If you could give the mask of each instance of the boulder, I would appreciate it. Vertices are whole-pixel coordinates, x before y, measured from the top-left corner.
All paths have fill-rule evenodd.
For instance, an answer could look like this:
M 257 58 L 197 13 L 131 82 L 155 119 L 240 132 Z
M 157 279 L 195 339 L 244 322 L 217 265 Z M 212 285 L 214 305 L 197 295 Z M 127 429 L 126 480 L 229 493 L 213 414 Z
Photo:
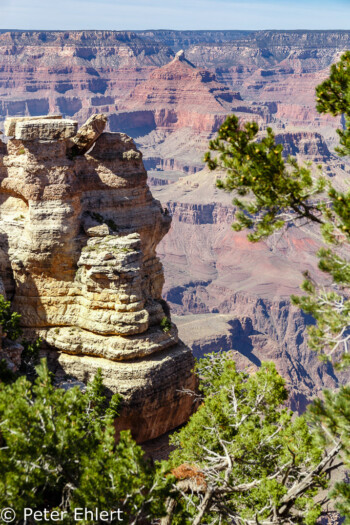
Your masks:
M 20 122 L 26 122 L 34 120 L 47 120 L 47 119 L 51 120 L 58 119 L 58 120 L 62 119 L 62 115 L 50 115 L 46 116 L 24 117 L 15 117 L 7 118 L 5 121 L 5 134 L 9 137 L 14 137 L 16 132 L 16 124 Z
M 21 121 L 16 123 L 15 130 L 15 139 L 24 141 L 43 140 L 63 140 L 71 138 L 76 134 L 77 126 L 77 122 L 69 119 L 34 119 L 29 121 Z
M 72 154 L 79 155 L 86 153 L 93 145 L 104 130 L 107 122 L 107 117 L 103 114 L 95 114 L 90 117 L 86 122 L 78 131 L 76 135 L 72 140 L 73 145 L 72 150 Z

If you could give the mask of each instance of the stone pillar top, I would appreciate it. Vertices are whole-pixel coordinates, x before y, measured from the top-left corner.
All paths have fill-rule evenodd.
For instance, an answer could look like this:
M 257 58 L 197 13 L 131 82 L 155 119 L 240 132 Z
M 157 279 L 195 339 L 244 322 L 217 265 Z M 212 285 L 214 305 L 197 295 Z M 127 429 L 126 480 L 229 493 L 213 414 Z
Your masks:
M 68 119 L 63 119 L 61 115 L 29 117 L 10 118 L 5 120 L 5 134 L 18 140 L 28 141 L 39 140 L 62 140 L 71 138 L 76 134 L 78 123 L 75 121 Z
M 63 116 L 59 115 L 45 115 L 41 116 L 37 116 L 15 117 L 6 118 L 4 127 L 5 129 L 5 135 L 9 137 L 14 137 L 15 135 L 16 124 L 19 122 L 28 121 L 39 120 L 56 119 L 61 120 Z

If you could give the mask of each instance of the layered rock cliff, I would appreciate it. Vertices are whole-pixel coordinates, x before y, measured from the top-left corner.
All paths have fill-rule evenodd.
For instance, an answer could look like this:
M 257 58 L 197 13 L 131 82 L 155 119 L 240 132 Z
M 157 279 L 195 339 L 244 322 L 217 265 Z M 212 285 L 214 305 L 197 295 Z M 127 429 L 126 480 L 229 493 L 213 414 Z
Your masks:
M 323 242 L 317 230 L 306 227 L 289 227 L 265 241 L 257 243 L 249 243 L 244 232 L 234 232 L 231 227 L 235 210 L 232 204 L 232 195 L 218 190 L 215 186 L 216 174 L 204 171 L 183 178 L 172 184 L 154 187 L 153 192 L 169 210 L 172 220 L 171 230 L 159 245 L 159 254 L 164 265 L 166 281 L 163 294 L 175 315 L 181 338 L 190 346 L 196 357 L 202 357 L 206 352 L 235 350 L 235 360 L 240 368 L 254 369 L 264 360 L 273 360 L 288 385 L 290 406 L 295 410 L 303 411 L 307 403 L 315 396 L 319 396 L 324 388 L 337 388 L 341 384 L 349 381 L 349 373 L 338 373 L 329 364 L 321 363 L 315 353 L 308 347 L 306 326 L 314 321 L 290 303 L 290 294 L 301 294 L 300 285 L 304 279 L 302 273 L 306 270 L 319 282 L 326 278 L 317 268 L 317 252 Z M 300 137 L 300 149 L 294 151 L 298 156 L 300 150 L 304 153 L 304 137 Z M 288 137 L 290 148 L 296 147 L 292 137 Z M 312 151 L 321 159 L 322 149 Z M 338 183 L 341 176 L 334 174 L 334 184 Z M 320 141 L 316 138 L 311 144 L 317 145 Z
M 81 123 L 89 116 L 99 111 L 114 113 L 119 100 L 138 83 L 148 78 L 150 70 L 167 63 L 174 55 L 168 47 L 146 38 L 139 37 L 134 32 L 88 31 L 54 32 L 42 31 L 10 31 L 0 35 L 0 121 L 7 116 L 16 116 L 27 115 L 36 116 L 48 113 L 60 112 L 66 116 L 75 116 Z
M 262 126 L 271 125 L 275 130 L 308 131 L 316 129 L 326 138 L 328 146 L 333 146 L 337 139 L 335 128 L 340 121 L 326 115 L 318 115 L 315 109 L 314 88 L 328 73 L 329 67 L 350 44 L 350 31 L 154 31 L 132 32 L 92 31 L 18 31 L 0 33 L 0 129 L 5 116 L 37 115 L 56 112 L 83 122 L 92 114 L 103 112 L 109 114 L 111 130 L 124 131 L 136 137 L 145 154 L 150 169 L 185 172 L 197 171 L 211 133 L 215 132 L 226 114 L 233 111 L 242 117 L 258 120 Z M 178 49 L 185 49 L 187 61 L 171 62 Z M 196 70 L 184 66 L 189 63 L 196 66 Z
M 149 191 L 141 154 L 130 137 L 121 133 L 102 133 L 106 118 L 101 115 L 91 119 L 77 133 L 77 122 L 60 118 L 9 119 L 5 124 L 6 131 L 10 138 L 0 157 L 0 222 L 1 276 L 7 296 L 21 315 L 23 328 L 28 337 L 40 336 L 43 340 L 45 353 L 57 374 L 70 374 L 83 381 L 89 380 L 101 368 L 106 386 L 113 392 L 120 392 L 123 396 L 123 408 L 117 429 L 130 428 L 138 441 L 153 438 L 184 422 L 191 412 L 191 398 L 182 393 L 182 388 L 194 388 L 191 351 L 179 341 L 176 326 L 171 324 L 164 329 L 159 323 L 169 316 L 168 307 L 161 297 L 164 279 L 162 266 L 156 254 L 156 246 L 169 229 L 171 220 Z

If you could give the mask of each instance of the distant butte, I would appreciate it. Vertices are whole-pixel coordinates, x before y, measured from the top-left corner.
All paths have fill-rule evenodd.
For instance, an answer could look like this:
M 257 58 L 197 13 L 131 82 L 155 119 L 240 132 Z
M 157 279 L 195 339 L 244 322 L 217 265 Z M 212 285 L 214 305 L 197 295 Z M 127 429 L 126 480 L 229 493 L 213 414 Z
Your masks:
M 194 110 L 200 113 L 226 113 L 232 110 L 232 104 L 234 100 L 242 100 L 240 94 L 232 91 L 225 85 L 216 81 L 215 74 L 207 70 L 197 67 L 186 59 L 184 51 L 180 50 L 176 55 L 174 59 L 163 67 L 155 69 L 151 74 L 148 80 L 138 85 L 125 103 L 127 109 L 153 108 L 158 110 L 167 106 L 173 107 L 177 106 Z
M 110 125 L 112 130 L 121 130 L 134 136 L 142 148 L 147 169 L 155 168 L 194 172 L 203 167 L 202 158 L 209 141 L 229 114 L 234 112 L 243 120 L 256 120 L 263 124 L 269 122 L 269 108 L 263 104 L 259 106 L 243 101 L 239 92 L 233 90 L 223 83 L 217 81 L 215 73 L 206 69 L 197 67 L 187 59 L 184 51 L 180 50 L 170 62 L 161 67 L 154 69 L 147 80 L 137 85 L 125 99 L 121 101 L 117 112 L 110 117 Z

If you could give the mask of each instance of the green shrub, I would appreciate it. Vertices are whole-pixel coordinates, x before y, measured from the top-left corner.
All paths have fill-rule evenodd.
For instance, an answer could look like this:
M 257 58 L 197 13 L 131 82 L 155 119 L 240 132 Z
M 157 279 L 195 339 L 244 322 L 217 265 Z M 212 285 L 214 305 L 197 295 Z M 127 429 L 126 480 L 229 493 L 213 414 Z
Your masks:
M 172 325 L 170 319 L 167 317 L 163 317 L 160 323 L 160 326 L 163 331 L 164 332 L 166 333 L 170 331 Z
M 11 305 L 10 301 L 5 301 L 3 295 L 0 295 L 0 324 L 2 327 L 4 337 L 5 336 L 12 340 L 16 340 L 22 333 L 20 326 L 20 321 L 21 315 L 15 312 L 11 312 Z
M 73 512 L 75 508 L 122 510 L 125 524 L 141 523 L 163 514 L 170 480 L 162 477 L 158 468 L 154 468 L 144 457 L 142 449 L 136 445 L 128 431 L 122 432 L 116 444 L 114 421 L 118 414 L 120 398 L 117 394 L 108 402 L 104 394 L 101 372 L 99 371 L 84 393 L 77 386 L 67 390 L 55 388 L 45 360 L 37 367 L 37 378 L 33 384 L 24 377 L 9 385 L 0 384 L 0 507 L 10 507 L 21 517 L 25 507 L 41 510 L 65 510 L 64 524 L 75 524 Z M 111 523 L 120 523 L 117 518 Z M 28 523 L 37 523 L 29 519 Z

